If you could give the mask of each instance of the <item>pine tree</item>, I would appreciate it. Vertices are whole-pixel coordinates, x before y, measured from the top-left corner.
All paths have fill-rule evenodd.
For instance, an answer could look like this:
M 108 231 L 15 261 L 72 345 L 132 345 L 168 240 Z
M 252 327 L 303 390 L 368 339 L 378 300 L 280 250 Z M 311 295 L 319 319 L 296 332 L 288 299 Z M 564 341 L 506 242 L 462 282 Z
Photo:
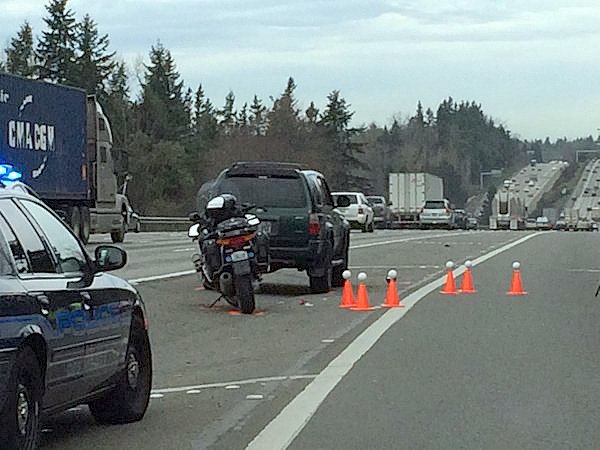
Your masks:
M 225 134 L 231 134 L 235 126 L 237 113 L 234 108 L 235 102 L 235 95 L 231 90 L 227 95 L 225 99 L 225 103 L 223 109 L 219 111 L 219 118 L 220 116 L 219 125 Z
M 194 123 L 194 133 L 199 136 L 203 143 L 211 142 L 212 140 L 216 138 L 218 131 L 218 124 L 215 110 L 210 100 L 206 98 L 201 84 L 200 84 L 195 94 L 194 103 Z
M 339 91 L 335 90 L 328 95 L 328 103 L 321 116 L 320 122 L 328 131 L 330 142 L 333 152 L 332 157 L 335 167 L 332 173 L 333 177 L 332 184 L 344 189 L 364 189 L 366 180 L 360 173 L 366 168 L 355 155 L 360 152 L 360 145 L 352 141 L 352 138 L 363 130 L 350 128 L 350 122 L 354 113 L 351 110 L 345 99 L 341 97 Z
M 255 136 L 261 136 L 265 134 L 266 126 L 266 114 L 267 116 L 266 107 L 262 103 L 262 101 L 255 94 L 250 108 L 249 125 L 251 127 L 252 131 Z
M 33 45 L 33 41 L 32 28 L 26 20 L 18 32 L 16 37 L 11 39 L 9 46 L 5 51 L 6 57 L 6 70 L 13 74 L 29 78 L 33 76 L 35 72 L 35 57 Z
M 288 81 L 285 89 L 281 96 L 275 100 L 272 109 L 268 115 L 268 134 L 280 137 L 286 136 L 293 137 L 297 135 L 301 125 L 299 117 L 299 111 L 297 107 L 297 101 L 294 96 L 294 92 L 297 87 L 293 78 L 289 77 Z
M 81 23 L 77 24 L 76 35 L 76 45 L 77 51 L 75 77 L 73 83 L 82 88 L 89 94 L 97 94 L 101 97 L 105 97 L 105 82 L 113 71 L 115 64 L 113 60 L 115 53 L 107 53 L 109 42 L 108 35 L 99 36 L 97 25 L 89 15 L 85 15 Z
M 45 7 L 49 15 L 43 19 L 48 29 L 42 32 L 42 36 L 39 40 L 37 46 L 37 56 L 38 62 L 37 69 L 39 78 L 60 83 L 71 84 L 76 77 L 75 71 L 76 22 L 73 11 L 67 8 L 68 0 L 51 0 Z
M 313 101 L 312 103 L 312 100 L 308 108 L 306 109 L 305 114 L 307 119 L 310 124 L 316 124 L 318 120 L 319 115 L 319 111 L 316 107 Z
M 190 119 L 184 102 L 183 85 L 170 52 L 159 42 L 150 50 L 150 65 L 146 66 L 145 80 L 142 84 L 142 97 L 140 106 L 141 118 L 141 129 L 156 140 L 169 139 L 177 139 L 189 133 Z
M 106 113 L 110 120 L 113 137 L 115 146 L 124 146 L 127 142 L 129 133 L 133 131 L 131 103 L 129 97 L 128 77 L 127 68 L 124 62 L 117 62 L 114 67 L 106 82 L 106 95 L 102 103 Z

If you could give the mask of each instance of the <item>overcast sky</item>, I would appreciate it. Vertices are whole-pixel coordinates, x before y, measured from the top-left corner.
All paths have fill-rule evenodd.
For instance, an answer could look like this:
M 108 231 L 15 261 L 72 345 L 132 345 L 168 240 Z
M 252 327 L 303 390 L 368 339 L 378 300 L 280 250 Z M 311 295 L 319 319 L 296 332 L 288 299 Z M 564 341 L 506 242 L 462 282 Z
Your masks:
M 236 94 L 236 106 L 251 101 L 254 94 L 266 101 L 282 92 L 289 76 L 293 76 L 298 86 L 297 97 L 303 109 L 313 100 L 322 109 L 329 91 L 339 90 L 355 112 L 355 123 L 389 124 L 393 116 L 405 117 L 413 113 L 418 101 L 433 109 L 446 97 L 478 101 L 488 115 L 503 123 L 516 135 L 526 138 L 597 136 L 600 123 L 600 2 L 596 0 L 531 0 L 525 1 L 443 0 L 70 0 L 69 4 L 79 19 L 87 12 L 98 23 L 101 33 L 109 33 L 112 48 L 133 67 L 136 61 L 147 61 L 149 48 L 159 40 L 171 51 L 186 85 L 195 89 L 202 82 L 207 95 L 220 107 L 230 89 Z M 24 20 L 29 20 L 37 36 L 43 31 L 44 0 L 0 0 L 0 46 L 5 47 Z

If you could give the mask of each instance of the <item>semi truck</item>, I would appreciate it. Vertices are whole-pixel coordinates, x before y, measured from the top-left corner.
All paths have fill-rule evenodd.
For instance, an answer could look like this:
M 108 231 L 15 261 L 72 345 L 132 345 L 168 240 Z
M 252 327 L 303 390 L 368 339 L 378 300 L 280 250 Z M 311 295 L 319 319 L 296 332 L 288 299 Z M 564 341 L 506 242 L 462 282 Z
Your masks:
M 113 242 L 122 242 L 128 229 L 128 213 L 131 209 L 126 196 L 118 192 L 117 175 L 115 168 L 115 158 L 119 154 L 113 150 L 113 140 L 109 121 L 95 97 L 89 96 L 83 90 L 51 83 L 23 78 L 0 72 L 0 163 L 12 165 L 17 172 L 22 174 L 22 181 L 65 220 L 86 244 L 91 233 L 110 233 Z
M 492 214 L 489 219 L 489 227 L 491 230 L 504 229 L 517 230 L 525 228 L 526 214 L 525 208 L 520 199 L 511 188 L 510 181 L 505 181 L 504 185 L 498 190 L 493 199 L 492 206 Z
M 395 223 L 401 227 L 415 227 L 419 226 L 419 215 L 427 200 L 444 200 L 444 193 L 443 180 L 439 177 L 426 173 L 389 173 L 389 200 L 391 203 L 391 208 Z

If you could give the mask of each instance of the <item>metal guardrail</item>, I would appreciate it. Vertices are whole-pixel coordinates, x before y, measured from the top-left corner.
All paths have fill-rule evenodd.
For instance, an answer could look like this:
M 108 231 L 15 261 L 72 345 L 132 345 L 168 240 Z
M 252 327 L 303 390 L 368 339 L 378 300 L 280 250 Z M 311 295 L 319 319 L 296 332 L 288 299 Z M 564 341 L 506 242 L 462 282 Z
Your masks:
M 164 217 L 144 216 L 139 217 L 140 225 L 140 231 L 187 231 L 191 224 L 189 218 L 185 217 Z

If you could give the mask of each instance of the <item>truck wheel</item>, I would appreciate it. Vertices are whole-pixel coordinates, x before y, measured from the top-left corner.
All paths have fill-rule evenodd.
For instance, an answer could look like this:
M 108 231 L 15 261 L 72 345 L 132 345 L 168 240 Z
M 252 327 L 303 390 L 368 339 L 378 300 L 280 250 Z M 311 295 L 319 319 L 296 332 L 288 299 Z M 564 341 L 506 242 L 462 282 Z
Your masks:
M 127 229 L 127 220 L 126 211 L 122 211 L 122 221 L 121 228 L 119 231 L 115 231 L 111 232 L 111 238 L 113 243 L 122 243 L 124 240 Z
M 255 307 L 255 301 L 254 292 L 251 275 L 245 275 L 243 276 L 238 276 L 234 277 L 234 283 L 236 291 L 236 297 L 240 311 L 244 314 L 253 314 Z
M 79 207 L 75 206 L 69 209 L 69 223 L 75 235 L 80 236 L 81 230 L 81 215 Z
M 80 211 L 81 223 L 80 232 L 79 236 L 83 243 L 86 245 L 89 241 L 91 229 L 91 220 L 89 208 L 85 206 L 80 207 Z
M 40 434 L 40 406 L 43 389 L 42 371 L 36 356 L 31 347 L 26 347 L 17 355 L 7 387 L 7 393 L 5 407 L 0 413 L 0 441 L 4 450 L 37 450 Z
M 88 404 L 92 414 L 98 423 L 117 424 L 134 422 L 142 419 L 146 411 L 149 401 L 152 382 L 152 361 L 149 340 L 141 319 L 134 317 L 131 329 L 126 359 L 127 363 L 126 369 L 121 373 L 117 386 L 103 397 Z

